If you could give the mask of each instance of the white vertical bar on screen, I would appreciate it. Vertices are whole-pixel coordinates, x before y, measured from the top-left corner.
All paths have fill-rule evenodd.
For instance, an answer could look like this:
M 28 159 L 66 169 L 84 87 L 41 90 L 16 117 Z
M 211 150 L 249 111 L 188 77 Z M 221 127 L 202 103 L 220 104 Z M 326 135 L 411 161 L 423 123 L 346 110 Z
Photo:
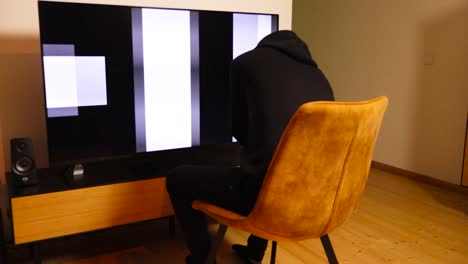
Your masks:
M 255 48 L 258 42 L 258 32 L 257 34 L 258 26 L 258 22 L 257 15 L 251 14 L 233 14 L 233 58 L 235 58 L 242 54 Z
M 272 32 L 272 15 L 245 14 L 233 14 L 233 59 L 240 55 L 255 48 L 258 45 L 259 41 Z
M 190 35 L 190 11 L 151 9 L 143 9 L 142 15 L 144 75 L 145 97 L 146 143 L 146 151 L 152 151 L 187 147 L 191 147 L 191 86 Z
M 272 16 L 270 15 L 258 15 L 257 20 L 258 18 L 258 22 L 257 27 L 258 25 L 257 38 L 258 42 L 259 42 L 265 37 L 271 33 L 272 29 Z

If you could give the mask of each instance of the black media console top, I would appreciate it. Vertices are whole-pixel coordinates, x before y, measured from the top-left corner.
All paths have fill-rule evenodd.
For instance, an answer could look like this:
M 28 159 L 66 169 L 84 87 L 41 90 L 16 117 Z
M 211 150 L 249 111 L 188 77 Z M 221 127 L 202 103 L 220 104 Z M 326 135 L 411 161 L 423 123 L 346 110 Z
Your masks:
M 215 145 L 201 148 L 180 149 L 167 152 L 160 152 L 135 158 L 121 159 L 84 163 L 84 179 L 76 184 L 70 183 L 65 176 L 69 167 L 64 166 L 60 167 L 38 169 L 39 184 L 30 186 L 20 187 L 14 187 L 12 179 L 13 175 L 11 173 L 7 174 L 7 184 L 10 198 L 49 193 L 70 190 L 80 188 L 84 188 L 147 179 L 165 176 L 169 170 L 183 164 L 190 164 L 216 166 L 235 166 L 239 165 L 239 146 L 236 144 L 226 144 L 224 145 Z

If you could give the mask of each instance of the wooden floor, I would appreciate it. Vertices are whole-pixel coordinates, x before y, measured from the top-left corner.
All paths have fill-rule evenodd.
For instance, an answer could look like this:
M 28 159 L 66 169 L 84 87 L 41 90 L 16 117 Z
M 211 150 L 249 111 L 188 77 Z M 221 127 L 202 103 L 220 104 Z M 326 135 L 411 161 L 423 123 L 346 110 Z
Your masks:
M 419 182 L 397 175 L 373 169 L 363 198 L 357 210 L 345 224 L 329 235 L 340 263 L 424 263 L 459 264 L 468 263 L 468 195 Z M 167 228 L 167 220 L 163 219 L 80 235 L 46 241 L 40 244 L 45 264 L 94 264 L 133 263 L 137 264 L 156 263 L 184 263 L 184 258 L 187 253 L 180 230 L 174 239 L 169 236 Z M 319 239 L 294 243 L 278 243 L 277 263 L 327 263 Z M 245 243 L 247 234 L 229 228 L 225 239 L 218 254 L 217 263 L 226 264 L 240 263 L 230 250 L 231 243 Z M 27 246 L 20 246 L 10 250 L 10 263 L 32 263 Z M 268 255 L 262 263 L 270 263 Z M 214 233 L 216 225 L 212 224 L 210 228 Z

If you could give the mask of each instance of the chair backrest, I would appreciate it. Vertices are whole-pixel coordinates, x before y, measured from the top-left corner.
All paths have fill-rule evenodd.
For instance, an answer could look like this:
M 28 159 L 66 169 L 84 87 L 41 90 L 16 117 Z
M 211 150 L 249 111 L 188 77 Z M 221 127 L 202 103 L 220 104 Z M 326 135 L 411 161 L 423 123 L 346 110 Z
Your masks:
M 387 97 L 379 97 L 368 101 L 348 103 L 342 102 L 313 102 L 302 105 L 291 119 L 279 143 L 266 175 L 254 208 L 248 217 L 248 221 L 258 228 L 288 239 L 298 240 L 321 236 L 330 232 L 340 225 L 349 217 L 362 195 L 367 180 L 374 148 L 377 137 L 388 102 Z

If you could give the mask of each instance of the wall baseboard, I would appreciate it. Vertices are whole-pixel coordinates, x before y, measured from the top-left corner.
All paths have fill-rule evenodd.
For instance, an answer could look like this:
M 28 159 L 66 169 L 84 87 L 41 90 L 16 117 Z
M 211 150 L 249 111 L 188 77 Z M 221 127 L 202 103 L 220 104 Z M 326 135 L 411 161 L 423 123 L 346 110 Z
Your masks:
M 417 181 L 448 189 L 461 193 L 468 195 L 468 188 L 460 185 L 450 183 L 424 175 L 416 173 L 406 170 L 372 160 L 371 167 L 382 170 L 388 172 L 400 175 Z

